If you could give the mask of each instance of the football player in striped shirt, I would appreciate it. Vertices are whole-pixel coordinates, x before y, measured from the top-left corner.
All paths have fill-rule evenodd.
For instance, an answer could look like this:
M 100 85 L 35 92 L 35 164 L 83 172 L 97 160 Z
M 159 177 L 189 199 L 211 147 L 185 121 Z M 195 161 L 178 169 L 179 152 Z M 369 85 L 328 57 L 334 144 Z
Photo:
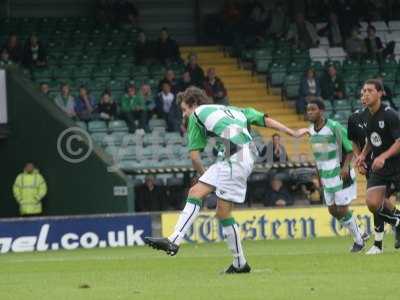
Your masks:
M 167 254 L 174 255 L 178 252 L 179 246 L 183 239 L 185 234 L 190 228 L 199 213 L 202 203 L 202 199 L 214 191 L 218 198 L 216 215 L 222 226 L 224 236 L 233 255 L 233 262 L 224 273 L 247 273 L 251 270 L 245 258 L 241 242 L 239 228 L 231 214 L 235 203 L 241 203 L 245 201 L 247 178 L 251 173 L 258 153 L 250 133 L 250 125 L 269 127 L 286 133 L 291 136 L 300 137 L 307 133 L 306 129 L 295 131 L 262 113 L 252 108 L 242 108 L 212 104 L 203 90 L 195 87 L 189 87 L 185 92 L 178 94 L 178 102 L 180 102 L 184 120 L 187 125 L 188 145 L 193 166 L 200 176 L 197 183 L 190 188 L 185 206 L 179 217 L 173 233 L 167 238 L 158 238 L 146 237 L 145 242 L 153 248 L 165 251 Z M 200 158 L 200 153 L 206 146 L 209 137 L 216 137 L 224 143 L 224 159 L 216 162 L 206 170 Z
M 348 229 L 354 240 L 354 243 L 350 251 L 353 252 L 359 252 L 366 246 L 364 241 L 367 237 L 362 234 L 354 216 L 349 208 L 350 203 L 357 197 L 357 189 L 355 180 L 356 175 L 351 163 L 353 156 L 352 145 L 347 136 L 347 132 L 346 128 L 336 121 L 324 117 L 325 106 L 323 101 L 319 100 L 309 101 L 307 108 L 307 113 L 308 119 L 311 123 L 309 130 L 311 146 L 314 155 L 324 191 L 324 198 L 330 214 L 339 221 L 342 226 Z

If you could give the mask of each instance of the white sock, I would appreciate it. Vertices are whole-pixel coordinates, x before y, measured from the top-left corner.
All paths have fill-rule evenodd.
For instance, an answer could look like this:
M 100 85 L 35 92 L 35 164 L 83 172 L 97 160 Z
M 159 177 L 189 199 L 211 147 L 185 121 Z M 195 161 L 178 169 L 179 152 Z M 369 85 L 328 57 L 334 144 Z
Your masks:
M 345 216 L 341 221 L 340 219 L 340 223 L 349 230 L 350 234 L 352 235 L 354 240 L 357 244 L 362 245 L 364 242 L 362 238 L 362 235 L 358 225 L 354 217 L 351 212 L 349 214 Z
M 200 199 L 192 197 L 188 197 L 186 204 L 184 208 L 180 214 L 178 221 L 176 224 L 174 232 L 167 238 L 176 245 L 180 245 L 184 236 L 193 223 L 200 211 L 202 201 Z
M 238 226 L 235 222 L 233 218 L 228 218 L 230 219 L 220 220 L 223 227 L 223 233 L 229 248 L 233 255 L 233 266 L 236 268 L 243 268 L 246 263 L 246 259 L 245 259 L 241 243 L 240 235 Z

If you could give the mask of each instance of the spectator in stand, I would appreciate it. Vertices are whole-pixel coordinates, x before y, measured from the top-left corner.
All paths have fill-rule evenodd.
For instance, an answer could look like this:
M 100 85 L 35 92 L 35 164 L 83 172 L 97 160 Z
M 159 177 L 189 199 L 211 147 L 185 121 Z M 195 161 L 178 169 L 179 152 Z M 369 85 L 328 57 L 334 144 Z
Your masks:
M 180 131 L 181 115 L 176 101 L 176 97 L 171 91 L 171 87 L 168 82 L 164 82 L 162 86 L 162 91 L 158 95 L 157 100 L 156 98 L 156 103 L 158 114 L 161 117 L 166 120 L 167 126 L 167 131 L 172 131 L 176 132 Z
M 136 26 L 138 22 L 139 12 L 136 6 L 131 1 L 123 0 L 116 0 L 112 6 L 112 7 L 116 20 L 123 24 L 127 24 L 131 25 Z
M 85 86 L 81 86 L 79 89 L 79 95 L 75 98 L 74 109 L 77 116 L 80 120 L 84 121 L 88 121 L 92 119 L 94 117 L 93 112 L 94 112 L 96 108 L 95 101 L 94 97 L 90 94 Z
M 367 51 L 366 46 L 364 41 L 361 37 L 357 26 L 352 28 L 350 35 L 347 39 L 345 44 L 345 48 L 348 55 L 351 59 L 359 60 L 365 56 Z
M 315 69 L 311 68 L 307 70 L 307 71 L 304 77 L 301 82 L 299 89 L 299 97 L 296 102 L 296 109 L 298 114 L 305 114 L 305 108 L 308 102 L 317 99 L 321 99 L 321 90 L 319 80 L 317 79 Z
M 343 46 L 344 38 L 343 40 L 344 35 L 342 30 L 338 22 L 337 14 L 333 13 L 329 13 L 329 19 L 327 25 L 322 28 L 318 31 L 318 35 L 320 36 L 324 36 L 328 37 L 330 47 L 339 47 Z
M 311 181 L 311 182 L 301 184 L 300 189 L 301 187 L 301 190 L 304 194 L 311 205 L 317 205 L 322 204 L 322 197 L 321 199 L 322 192 L 320 182 L 318 176 L 314 176 Z
M 13 193 L 15 198 L 19 205 L 20 216 L 38 216 L 42 214 L 42 204 L 41 202 L 43 198 L 47 193 L 47 186 L 46 182 L 43 177 L 40 173 L 35 167 L 33 163 L 27 163 L 24 168 L 23 172 L 18 175 L 13 186 Z
M 343 78 L 339 75 L 337 75 L 337 71 L 334 65 L 330 65 L 327 70 L 321 78 L 321 94 L 322 98 L 326 100 L 330 100 L 343 99 L 345 96 L 345 86 Z
M 294 201 L 293 197 L 291 195 L 288 191 L 284 186 L 283 181 L 278 178 L 279 177 L 274 177 L 271 182 L 270 186 L 270 190 L 264 202 L 264 206 L 270 206 L 283 207 L 293 205 Z
M 157 52 L 158 58 L 161 63 L 167 64 L 175 62 L 179 62 L 181 61 L 179 49 L 177 42 L 170 37 L 168 32 L 166 28 L 164 28 L 166 27 L 162 28 L 160 33 L 160 37 L 157 44 Z
M 367 29 L 367 37 L 364 39 L 368 58 L 381 60 L 385 58 L 389 55 L 393 55 L 395 44 L 396 43 L 392 41 L 387 44 L 385 49 L 383 46 L 381 39 L 374 34 L 376 34 L 376 30 L 374 26 L 370 25 L 369 25 Z
M 202 88 L 203 86 L 204 80 L 205 78 L 203 69 L 198 65 L 197 60 L 197 54 L 192 52 L 193 53 L 190 53 L 188 57 L 189 61 L 186 67 L 186 71 L 190 74 L 192 81 L 193 82 L 195 86 Z
M 136 60 L 137 64 L 151 64 L 155 61 L 154 44 L 148 40 L 144 32 L 140 31 L 138 35 L 137 42 L 135 48 L 135 52 Z
M 100 103 L 97 107 L 97 111 L 99 115 L 100 119 L 102 119 L 108 121 L 115 119 L 117 116 L 117 106 L 113 99 L 112 98 L 110 93 L 106 92 L 104 92 L 101 97 Z
M 189 87 L 194 85 L 193 81 L 192 80 L 189 72 L 187 71 L 185 71 L 182 75 L 182 77 L 178 84 L 177 89 L 178 92 L 182 92 L 186 90 Z
M 258 36 L 263 35 L 266 29 L 267 21 L 268 16 L 267 11 L 262 3 L 256 0 L 250 1 L 247 11 L 246 16 L 248 17 L 244 18 L 246 19 L 246 31 L 248 35 L 253 35 Z
M 296 47 L 302 49 L 307 49 L 319 46 L 319 38 L 316 31 L 314 26 L 310 22 L 306 21 L 302 13 L 297 13 L 295 22 L 290 26 L 289 31 L 287 35 L 287 39 L 293 42 Z
M 127 93 L 122 97 L 121 102 L 121 118 L 127 122 L 129 128 L 132 133 L 137 129 L 136 122 L 138 120 L 138 127 L 143 131 L 148 131 L 147 121 L 147 117 L 145 104 L 142 96 L 136 94 L 136 88 L 134 85 L 130 85 L 127 90 Z
M 146 84 L 143 84 L 141 87 L 141 95 L 143 99 L 145 105 L 145 109 L 147 112 L 147 118 L 148 120 L 152 118 L 153 116 L 157 114 L 156 104 L 150 85 Z
M 212 98 L 215 104 L 229 105 L 229 102 L 227 98 L 227 92 L 225 87 L 222 81 L 219 77 L 216 76 L 216 73 L 215 68 L 209 68 L 207 72 L 207 76 L 204 82 L 204 88 L 208 96 Z
M 137 188 L 136 195 L 136 211 L 138 212 L 159 211 L 163 210 L 166 205 L 166 195 L 162 188 L 162 187 L 155 185 L 155 179 L 153 175 L 147 175 L 145 178 L 145 183 Z
M 163 83 L 166 82 L 171 86 L 171 92 L 175 94 L 177 93 L 177 85 L 178 83 L 175 77 L 175 74 L 173 70 L 169 69 L 167 69 L 165 73 L 164 77 L 159 83 L 159 91 L 161 91 Z
M 14 64 L 12 60 L 11 60 L 7 49 L 5 48 L 3 48 L 1 52 L 0 61 L 0 67 L 6 67 Z
M 281 143 L 281 137 L 278 133 L 274 133 L 272 137 L 272 141 L 267 144 L 266 149 L 266 161 L 269 163 L 285 163 L 288 161 L 288 157 L 287 152 L 285 148 Z
M 277 39 L 284 37 L 287 33 L 289 25 L 289 19 L 285 10 L 285 8 L 283 2 L 279 1 L 277 3 L 276 1 L 274 8 L 271 10 L 269 18 L 270 22 L 270 26 L 267 30 L 267 36 L 270 36 Z
M 29 39 L 25 46 L 23 60 L 23 64 L 27 67 L 43 67 L 47 65 L 47 56 L 46 51 L 43 45 L 35 34 L 32 34 Z
M 49 95 L 50 92 L 48 83 L 44 82 L 41 82 L 40 85 L 40 91 L 42 94 L 43 95 L 49 97 L 50 97 L 50 93 Z
M 55 97 L 54 101 L 56 105 L 68 115 L 68 117 L 75 117 L 76 115 L 74 108 L 74 97 L 71 95 L 69 86 L 67 83 L 63 83 L 60 89 L 60 93 Z
M 231 44 L 234 38 L 235 33 L 238 31 L 241 19 L 241 13 L 239 5 L 235 1 L 231 0 L 225 0 L 223 5 L 222 12 L 222 35 L 223 45 L 227 45 Z
M 14 63 L 18 63 L 22 62 L 23 56 L 23 49 L 20 43 L 16 34 L 10 34 L 10 35 L 7 42 L 3 48 L 7 49 L 9 56 L 9 57 Z

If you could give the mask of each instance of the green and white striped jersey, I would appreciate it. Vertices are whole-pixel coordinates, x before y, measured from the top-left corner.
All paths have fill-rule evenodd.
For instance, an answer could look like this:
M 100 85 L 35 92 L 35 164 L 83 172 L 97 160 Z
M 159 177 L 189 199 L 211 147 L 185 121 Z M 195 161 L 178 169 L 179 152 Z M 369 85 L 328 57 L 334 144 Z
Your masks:
M 352 145 L 347 136 L 347 130 L 339 123 L 333 120 L 327 119 L 325 125 L 318 131 L 315 130 L 314 125 L 309 126 L 310 137 L 312 149 L 315 159 L 324 190 L 328 193 L 334 193 L 354 183 L 355 175 L 355 171 L 351 166 L 350 173 L 351 180 L 348 182 L 343 183 L 343 182 L 340 176 L 341 167 L 344 163 L 346 154 L 352 151 Z
M 252 137 L 249 130 L 250 129 L 250 125 L 265 126 L 264 118 L 265 114 L 258 111 L 252 108 L 240 108 L 231 106 L 215 105 L 201 105 L 190 115 L 188 123 L 188 147 L 190 151 L 195 150 L 202 150 L 206 147 L 208 137 L 215 136 L 227 140 L 236 145 L 243 145 L 252 141 Z

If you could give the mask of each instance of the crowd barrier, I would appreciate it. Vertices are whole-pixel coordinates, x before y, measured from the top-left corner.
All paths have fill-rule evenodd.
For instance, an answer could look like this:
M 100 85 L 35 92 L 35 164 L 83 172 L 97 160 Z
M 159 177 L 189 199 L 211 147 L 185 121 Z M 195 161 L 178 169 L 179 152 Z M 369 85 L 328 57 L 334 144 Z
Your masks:
M 102 248 L 109 247 L 120 247 L 138 245 L 144 245 L 143 237 L 147 235 L 151 235 L 151 217 L 148 215 L 97 215 L 93 216 L 47 217 L 30 219 L 24 218 L 0 220 L 0 253 L 15 252 L 27 252 L 66 249 L 69 250 L 80 248 L 85 248 L 89 249 L 98 247 Z
M 336 219 L 330 216 L 326 207 L 310 207 L 306 208 L 265 209 L 255 210 L 239 210 L 234 212 L 233 215 L 240 228 L 242 239 L 253 240 L 260 240 L 271 239 L 275 240 L 284 239 L 307 239 L 311 238 L 339 236 L 347 235 L 347 230 L 343 228 Z M 184 238 L 185 242 L 192 243 L 215 242 L 223 240 L 222 228 L 217 220 L 214 216 L 215 212 L 202 212 L 198 217 Z M 362 230 L 371 233 L 373 226 L 373 217 L 365 206 L 354 206 L 352 210 Z M 165 213 L 161 215 L 162 232 L 163 236 L 169 236 L 172 232 L 179 215 L 178 213 Z

